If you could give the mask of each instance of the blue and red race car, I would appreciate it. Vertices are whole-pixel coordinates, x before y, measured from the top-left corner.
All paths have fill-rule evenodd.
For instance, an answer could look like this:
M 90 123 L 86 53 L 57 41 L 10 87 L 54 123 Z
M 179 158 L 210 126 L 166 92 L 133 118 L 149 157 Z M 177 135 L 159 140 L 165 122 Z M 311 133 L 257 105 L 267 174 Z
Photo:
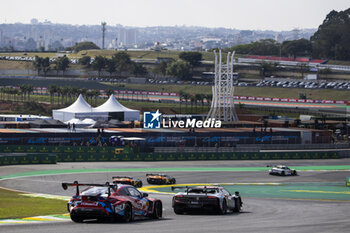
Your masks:
M 134 217 L 137 216 L 149 217 L 154 219 L 158 219 L 162 217 L 162 203 L 160 199 L 148 198 L 148 193 L 142 193 L 134 187 L 130 185 L 116 184 L 111 185 L 107 182 L 106 184 L 81 184 L 76 181 L 73 183 L 62 183 L 62 187 L 66 190 L 70 186 L 76 187 L 76 193 L 67 204 L 68 211 L 72 220 L 75 222 L 82 222 L 87 219 L 103 219 L 108 218 L 114 220 L 122 220 L 126 222 L 133 221 Z M 88 186 L 81 193 L 78 188 L 82 186 Z

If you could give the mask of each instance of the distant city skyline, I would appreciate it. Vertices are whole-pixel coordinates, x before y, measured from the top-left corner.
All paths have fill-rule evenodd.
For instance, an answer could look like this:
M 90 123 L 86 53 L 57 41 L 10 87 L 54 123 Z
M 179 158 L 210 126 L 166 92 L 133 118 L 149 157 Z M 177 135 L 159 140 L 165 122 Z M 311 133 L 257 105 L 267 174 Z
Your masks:
M 244 1 L 238 0 L 218 0 L 214 1 L 204 0 L 179 0 L 175 1 L 161 0 L 118 0 L 114 1 L 106 0 L 93 1 L 73 0 L 68 1 L 64 0 L 57 1 L 37 0 L 31 1 L 21 0 L 2 1 L 2 12 L 0 16 L 0 24 L 5 23 L 30 23 L 31 19 L 35 18 L 42 22 L 47 20 L 53 23 L 80 25 L 97 25 L 104 21 L 109 25 L 114 26 L 118 24 L 126 26 L 142 27 L 153 26 L 172 26 L 179 25 L 209 27 L 216 27 L 233 28 L 243 30 L 272 30 L 276 31 L 289 30 L 296 28 L 316 28 L 321 24 L 328 13 L 332 10 L 340 11 L 345 10 L 350 7 L 349 0 L 335 0 L 331 1 L 321 0 L 296 0 L 292 1 L 274 0 L 248 0 Z

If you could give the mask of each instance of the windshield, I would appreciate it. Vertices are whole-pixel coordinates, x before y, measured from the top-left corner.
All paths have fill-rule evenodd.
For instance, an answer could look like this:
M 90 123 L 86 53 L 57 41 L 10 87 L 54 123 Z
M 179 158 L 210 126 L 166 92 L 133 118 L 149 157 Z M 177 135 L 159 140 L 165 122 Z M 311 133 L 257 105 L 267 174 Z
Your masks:
M 217 193 L 217 189 L 210 188 L 206 189 L 196 188 L 192 188 L 194 189 L 190 189 L 189 188 L 188 193 L 204 193 L 213 194 Z
M 80 195 L 87 196 L 98 196 L 108 194 L 108 187 L 88 187 L 88 188 L 82 191 Z M 113 189 L 111 189 L 111 192 L 113 192 Z

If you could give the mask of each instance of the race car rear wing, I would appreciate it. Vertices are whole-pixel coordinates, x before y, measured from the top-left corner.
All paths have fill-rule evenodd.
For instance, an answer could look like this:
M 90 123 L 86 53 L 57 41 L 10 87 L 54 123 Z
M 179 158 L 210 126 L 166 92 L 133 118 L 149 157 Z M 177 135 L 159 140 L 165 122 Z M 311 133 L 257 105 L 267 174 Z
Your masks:
M 188 196 L 188 194 L 190 189 L 192 189 L 191 187 L 185 186 L 172 186 L 171 189 L 173 191 L 177 189 L 185 189 Z M 204 186 L 203 190 L 206 195 L 207 195 L 207 188 L 208 187 Z M 208 188 L 211 189 L 218 189 L 216 188 Z
M 112 179 L 124 178 L 133 179 L 133 177 L 123 176 L 113 176 Z
M 104 184 L 94 184 L 82 183 L 78 183 L 78 181 L 74 181 L 73 183 L 62 183 L 62 187 L 65 191 L 66 190 L 71 186 L 76 187 L 76 195 L 79 195 L 79 187 L 82 186 L 86 186 L 103 187 L 108 187 L 108 196 L 112 195 L 111 194 L 111 188 L 115 187 L 115 185 L 112 185 L 107 182 Z
M 146 174 L 146 178 L 148 176 L 158 176 L 163 177 L 165 175 L 163 174 Z

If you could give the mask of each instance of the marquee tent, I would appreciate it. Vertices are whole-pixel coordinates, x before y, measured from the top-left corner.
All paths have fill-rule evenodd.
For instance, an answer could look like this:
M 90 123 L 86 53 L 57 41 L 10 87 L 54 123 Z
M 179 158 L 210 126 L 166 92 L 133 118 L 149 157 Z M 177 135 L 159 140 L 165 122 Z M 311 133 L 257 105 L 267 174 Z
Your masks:
M 81 94 L 80 94 L 77 100 L 71 105 L 65 108 L 57 110 L 53 110 L 53 118 L 64 122 L 68 121 L 74 118 L 82 120 L 86 118 L 91 118 L 95 120 L 101 119 L 106 120 L 108 119 L 108 112 L 94 112 L 92 107 L 86 102 Z
M 94 121 L 101 120 L 117 119 L 121 121 L 139 121 L 140 117 L 140 113 L 138 110 L 134 110 L 127 108 L 119 103 L 112 94 L 107 101 L 99 107 L 93 108 L 86 102 L 81 94 L 80 94 L 77 100 L 71 105 L 63 109 L 53 110 L 53 118 L 61 121 L 66 122 L 71 120 L 75 118 L 76 119 L 83 120 L 87 118 L 94 120 Z
M 94 112 L 108 112 L 109 114 L 109 119 L 117 119 L 121 121 L 139 121 L 140 117 L 140 112 L 137 110 L 133 110 L 126 107 L 120 104 L 116 99 L 113 94 L 112 94 L 106 102 L 100 106 L 93 109 Z

